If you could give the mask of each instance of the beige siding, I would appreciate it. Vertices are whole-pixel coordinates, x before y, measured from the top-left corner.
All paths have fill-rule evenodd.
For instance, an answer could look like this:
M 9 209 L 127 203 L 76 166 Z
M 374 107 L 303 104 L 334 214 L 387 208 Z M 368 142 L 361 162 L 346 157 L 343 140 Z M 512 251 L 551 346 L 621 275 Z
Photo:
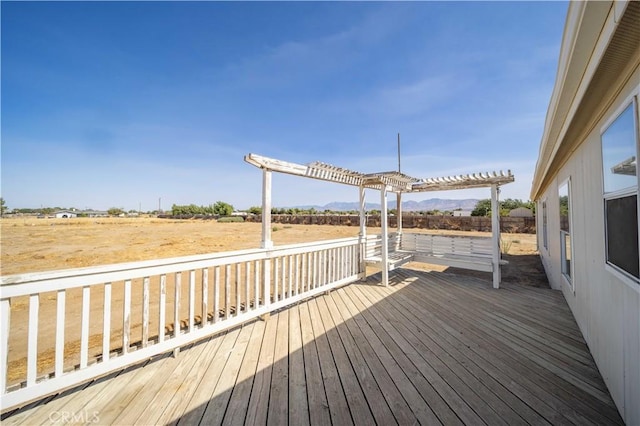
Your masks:
M 540 252 L 551 286 L 563 292 L 615 402 L 627 424 L 640 424 L 640 333 L 640 285 L 625 278 L 606 266 L 602 173 L 600 130 L 604 123 L 640 84 L 640 70 L 636 69 L 631 79 L 587 137 L 562 167 L 539 201 L 546 200 L 548 216 L 548 250 L 543 249 L 542 220 L 539 221 L 538 235 Z M 575 292 L 566 282 L 560 271 L 560 242 L 558 188 L 569 176 L 571 180 L 571 230 L 573 250 L 573 280 Z

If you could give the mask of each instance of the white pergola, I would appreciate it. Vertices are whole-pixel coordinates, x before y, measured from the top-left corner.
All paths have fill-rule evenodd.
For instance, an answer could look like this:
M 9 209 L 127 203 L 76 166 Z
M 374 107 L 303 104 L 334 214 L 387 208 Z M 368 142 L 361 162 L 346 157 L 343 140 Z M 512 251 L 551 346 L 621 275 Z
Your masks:
M 262 205 L 262 248 L 273 248 L 271 237 L 271 172 L 276 172 L 331 182 L 354 186 L 359 188 L 360 237 L 363 242 L 366 235 L 365 199 L 365 189 L 380 190 L 381 213 L 382 261 L 382 283 L 388 286 L 388 234 L 387 201 L 389 192 L 397 194 L 397 232 L 402 235 L 402 222 L 401 199 L 402 193 L 412 193 L 486 187 L 491 187 L 493 254 L 494 269 L 493 276 L 493 288 L 498 288 L 501 279 L 499 266 L 500 258 L 499 186 L 515 181 L 511 171 L 504 172 L 480 173 L 434 178 L 421 179 L 412 177 L 396 171 L 369 173 L 358 172 L 320 162 L 314 162 L 304 165 L 284 161 L 253 154 L 245 155 L 245 161 L 263 170 Z

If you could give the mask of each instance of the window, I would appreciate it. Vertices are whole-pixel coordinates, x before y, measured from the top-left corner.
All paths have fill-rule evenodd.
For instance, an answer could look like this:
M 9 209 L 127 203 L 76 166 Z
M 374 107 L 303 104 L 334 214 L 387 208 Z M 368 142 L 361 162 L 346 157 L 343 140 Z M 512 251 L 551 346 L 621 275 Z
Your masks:
M 639 148 L 636 103 L 631 101 L 624 109 L 605 129 L 601 136 L 602 147 L 605 221 L 606 245 L 606 262 L 624 274 L 633 277 L 637 282 L 640 277 L 639 262 L 638 222 L 638 184 L 637 161 Z
M 543 224 L 542 222 L 543 234 L 543 245 L 546 250 L 548 250 L 548 246 L 547 225 L 547 204 L 545 199 L 542 203 L 542 218 Z
M 571 284 L 571 266 L 572 256 L 571 235 L 570 224 L 571 220 L 570 203 L 570 181 L 566 180 L 560 187 L 558 192 L 559 198 L 560 226 L 561 256 L 561 269 L 562 273 Z

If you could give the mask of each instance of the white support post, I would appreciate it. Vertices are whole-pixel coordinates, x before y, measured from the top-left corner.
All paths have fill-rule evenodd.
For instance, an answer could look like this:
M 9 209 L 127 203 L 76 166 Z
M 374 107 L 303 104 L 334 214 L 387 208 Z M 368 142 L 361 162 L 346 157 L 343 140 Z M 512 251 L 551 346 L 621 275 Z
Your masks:
M 11 309 L 10 299 L 0 300 L 0 374 L 0 394 L 5 394 L 6 392 L 8 367 L 8 358 L 9 340 Z
M 402 193 L 398 191 L 397 196 L 397 204 L 396 208 L 397 222 L 397 233 L 399 238 L 401 237 L 403 230 L 402 209 Z
M 383 185 L 381 189 L 381 230 L 382 228 L 381 236 L 381 243 L 382 283 L 385 287 L 389 285 L 388 280 L 389 271 L 388 258 L 388 228 L 387 205 L 387 186 Z
M 499 196 L 499 187 L 495 184 L 491 186 L 491 198 L 492 220 L 492 243 L 493 251 L 492 255 L 493 271 L 493 288 L 498 289 L 501 281 L 500 258 L 500 219 Z
M 271 170 L 263 169 L 262 207 L 262 235 L 261 248 L 273 248 L 273 243 L 271 239 L 271 190 L 272 174 Z
M 365 208 L 366 202 L 365 193 L 365 189 L 362 185 L 359 188 L 359 245 L 360 255 L 359 259 L 361 272 L 359 278 L 362 279 L 366 279 L 366 213 Z

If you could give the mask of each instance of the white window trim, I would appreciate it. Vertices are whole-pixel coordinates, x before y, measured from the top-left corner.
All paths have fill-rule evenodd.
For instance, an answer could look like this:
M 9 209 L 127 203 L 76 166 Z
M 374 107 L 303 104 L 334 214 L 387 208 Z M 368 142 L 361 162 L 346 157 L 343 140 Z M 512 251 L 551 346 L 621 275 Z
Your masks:
M 602 145 L 602 136 L 608 129 L 631 104 L 634 104 L 635 115 L 636 147 L 636 158 L 640 157 L 640 85 L 628 95 L 611 114 L 600 128 L 600 140 Z M 640 280 L 617 266 L 610 263 L 607 258 L 608 248 L 608 243 L 606 235 L 607 226 L 606 213 L 602 215 L 604 220 L 603 229 L 605 233 L 604 260 L 604 269 L 628 286 L 640 294 Z M 607 193 L 604 192 L 604 172 L 601 177 L 602 178 L 603 202 L 607 200 L 620 198 L 627 196 L 637 195 L 637 203 L 639 226 L 640 230 L 640 173 L 637 173 L 637 185 L 635 188 L 631 187 L 620 190 Z M 640 251 L 640 234 L 638 239 L 639 253 Z
M 558 185 L 558 194 L 560 188 L 566 184 L 568 191 L 568 218 L 570 231 L 568 233 L 561 229 L 559 230 L 560 238 L 560 261 L 561 259 L 560 270 L 564 283 L 569 286 L 573 294 L 575 294 L 575 270 L 574 265 L 575 263 L 573 229 L 574 229 L 572 218 L 573 207 L 572 206 L 572 198 L 571 177 L 569 176 Z M 569 276 L 563 270 L 563 264 L 565 260 L 565 256 L 563 256 L 565 252 L 564 238 L 564 234 L 568 234 L 570 239 L 570 255 Z M 560 217 L 560 212 L 558 209 L 558 217 Z M 558 207 L 559 205 L 559 195 L 558 197 Z
M 549 238 L 548 231 L 549 224 L 548 211 L 548 198 L 546 197 L 541 200 L 540 211 L 543 213 L 541 214 L 543 235 L 542 241 L 543 247 L 547 255 L 549 254 L 549 246 L 548 242 Z

